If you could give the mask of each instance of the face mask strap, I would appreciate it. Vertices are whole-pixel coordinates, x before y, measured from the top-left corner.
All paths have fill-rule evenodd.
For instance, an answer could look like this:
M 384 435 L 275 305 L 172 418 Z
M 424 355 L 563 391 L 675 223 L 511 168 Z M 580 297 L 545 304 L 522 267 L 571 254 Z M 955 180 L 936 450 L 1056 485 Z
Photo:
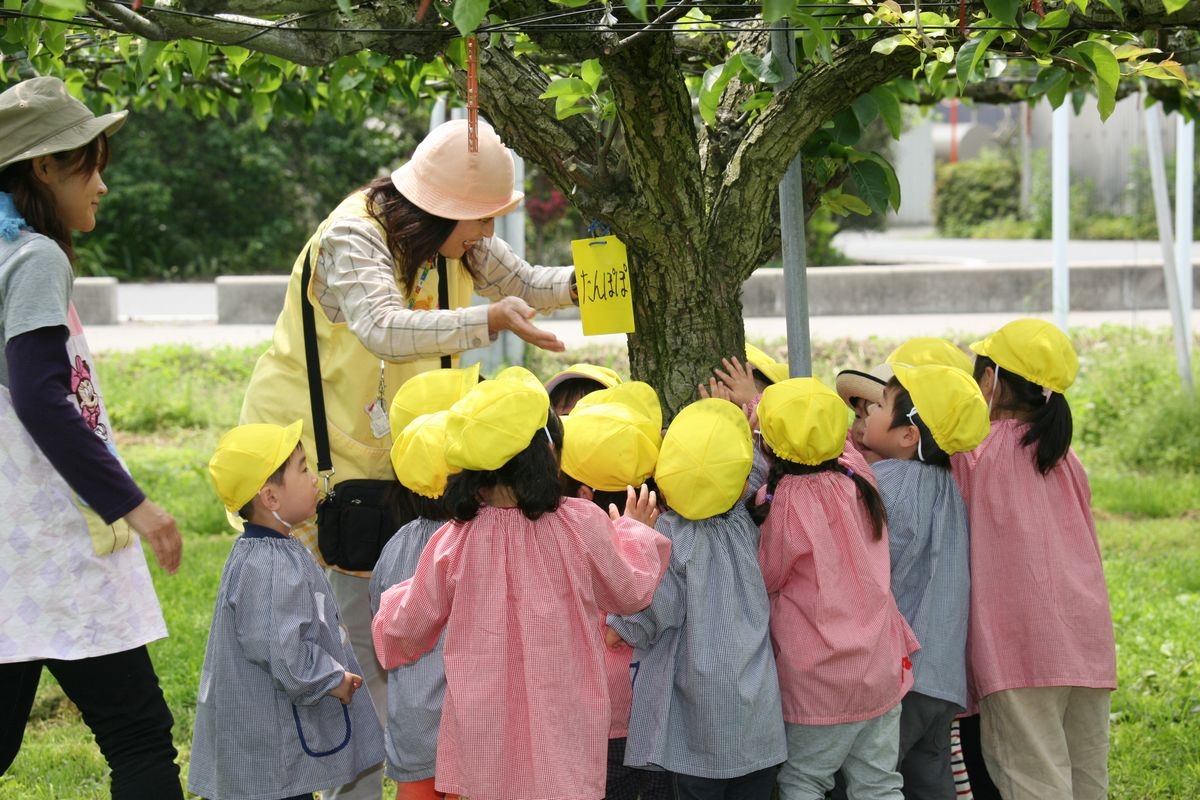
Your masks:
M 915 406 L 910 409 L 906 416 L 907 419 L 910 424 L 917 428 L 918 432 L 918 446 L 917 453 L 919 461 L 924 462 L 922 444 L 923 437 L 920 428 L 914 418 L 915 417 L 919 416 L 917 408 Z

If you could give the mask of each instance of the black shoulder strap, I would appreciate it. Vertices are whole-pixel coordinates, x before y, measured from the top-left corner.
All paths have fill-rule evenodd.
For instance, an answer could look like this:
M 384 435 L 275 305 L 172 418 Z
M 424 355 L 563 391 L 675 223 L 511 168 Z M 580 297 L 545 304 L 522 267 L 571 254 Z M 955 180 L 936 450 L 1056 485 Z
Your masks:
M 447 266 L 445 257 L 439 253 L 435 257 L 438 275 L 438 309 L 449 310 L 449 296 Z M 444 354 L 441 358 L 441 368 L 448 369 L 452 367 L 452 357 Z
M 302 273 L 300 291 L 306 368 L 313 424 L 313 432 L 316 450 L 318 473 L 324 473 L 332 469 L 324 402 L 322 380 L 315 326 L 314 309 L 307 295 L 312 273 L 312 246 L 311 241 L 305 255 L 305 261 Z

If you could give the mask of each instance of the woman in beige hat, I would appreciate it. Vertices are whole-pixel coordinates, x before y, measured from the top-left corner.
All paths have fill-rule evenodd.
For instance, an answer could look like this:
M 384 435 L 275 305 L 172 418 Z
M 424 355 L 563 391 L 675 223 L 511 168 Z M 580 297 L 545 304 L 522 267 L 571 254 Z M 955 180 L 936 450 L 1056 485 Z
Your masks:
M 536 311 L 549 311 L 575 302 L 572 267 L 531 267 L 494 233 L 494 219 L 515 209 L 524 195 L 513 189 L 514 159 L 487 123 L 478 124 L 476 152 L 469 152 L 467 121 L 454 120 L 437 127 L 418 146 L 409 161 L 387 177 L 374 180 L 349 196 L 321 223 L 296 261 L 271 346 L 256 364 L 243 405 L 241 421 L 285 423 L 303 418 L 306 453 L 316 453 L 302 321 L 304 303 L 312 304 L 334 484 L 350 479 L 393 480 L 387 412 L 396 390 L 407 378 L 428 370 L 456 366 L 460 352 L 485 345 L 501 331 L 508 329 L 535 346 L 559 352 L 566 348 L 558 338 L 529 322 Z M 375 661 L 371 646 L 368 571 L 335 567 L 329 576 L 382 721 L 386 710 L 386 676 Z M 377 799 L 380 793 L 381 769 L 328 797 Z M 311 523 L 294 531 L 319 558 L 315 527 Z M 491 300 L 489 305 L 471 305 L 473 291 Z
M 143 495 L 117 456 L 87 343 L 71 301 L 73 231 L 92 231 L 99 202 L 107 190 L 100 174 L 108 162 L 108 137 L 123 124 L 127 111 L 98 116 L 69 94 L 59 78 L 41 77 L 21 82 L 0 93 L 0 341 L 0 438 L 4 443 L 0 503 L 5 515 L 0 551 L 0 772 L 5 772 L 18 753 L 43 667 L 48 669 L 80 709 L 110 767 L 112 798 L 183 798 L 171 735 L 172 721 L 145 644 L 166 637 L 165 625 L 136 532 L 149 542 L 161 567 L 173 574 L 180 563 L 181 540 L 173 518 Z

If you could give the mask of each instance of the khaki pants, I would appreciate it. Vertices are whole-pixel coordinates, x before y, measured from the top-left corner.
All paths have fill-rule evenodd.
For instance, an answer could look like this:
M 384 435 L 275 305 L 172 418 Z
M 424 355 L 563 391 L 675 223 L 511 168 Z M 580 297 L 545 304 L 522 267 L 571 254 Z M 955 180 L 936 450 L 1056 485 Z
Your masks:
M 1073 687 L 1049 687 L 1006 690 L 989 695 L 979 701 L 982 751 L 991 777 L 1005 800 L 1106 800 L 1108 782 L 1107 765 L 1110 698 L 1110 690 Z

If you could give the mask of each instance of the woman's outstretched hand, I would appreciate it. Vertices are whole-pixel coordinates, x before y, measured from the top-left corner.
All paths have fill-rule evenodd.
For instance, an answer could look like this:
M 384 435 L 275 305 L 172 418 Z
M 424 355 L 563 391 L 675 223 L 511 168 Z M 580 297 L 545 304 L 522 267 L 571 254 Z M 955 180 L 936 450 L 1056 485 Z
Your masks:
M 523 340 L 539 348 L 554 352 L 565 352 L 565 344 L 553 333 L 539 328 L 530 321 L 537 313 L 524 299 L 514 296 L 509 296 L 488 305 L 488 326 L 490 335 L 494 335 L 503 330 L 511 331 Z

